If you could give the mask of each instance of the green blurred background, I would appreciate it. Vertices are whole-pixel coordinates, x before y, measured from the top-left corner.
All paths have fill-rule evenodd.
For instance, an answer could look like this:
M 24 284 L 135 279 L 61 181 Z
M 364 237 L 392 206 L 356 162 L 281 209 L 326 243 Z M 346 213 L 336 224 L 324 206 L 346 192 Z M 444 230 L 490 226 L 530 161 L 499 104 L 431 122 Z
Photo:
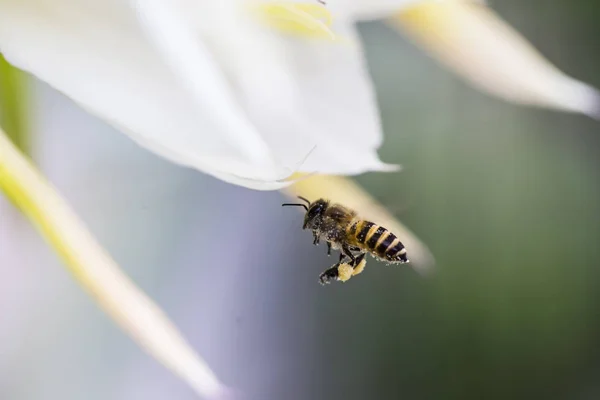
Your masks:
M 382 26 L 365 26 L 363 31 L 383 110 L 384 127 L 388 135 L 382 154 L 385 161 L 402 163 L 407 169 L 396 178 L 363 176 L 358 180 L 387 205 L 404 204 L 405 211 L 397 215 L 428 244 L 439 262 L 437 277 L 425 281 L 411 274 L 392 281 L 388 272 L 379 277 L 382 297 L 369 299 L 369 305 L 381 311 L 360 324 L 373 327 L 373 366 L 363 370 L 375 387 L 384 387 L 383 398 L 598 398 L 600 394 L 598 354 L 600 319 L 598 304 L 600 255 L 599 176 L 600 127 L 596 121 L 552 112 L 518 108 L 490 98 L 463 85 L 407 43 L 398 41 Z M 537 46 L 539 50 L 566 71 L 598 86 L 600 59 L 600 7 L 595 2 L 531 2 L 507 1 L 492 3 L 496 10 Z M 385 329 L 377 330 L 378 319 Z
M 318 286 L 317 276 L 330 262 L 323 247 L 314 248 L 309 234 L 300 230 L 300 215 L 281 208 L 282 194 L 247 191 L 172 165 L 138 148 L 123 136 L 90 117 L 44 85 L 36 83 L 40 112 L 32 145 L 34 157 L 129 274 L 161 304 L 225 381 L 257 399 L 597 399 L 600 389 L 600 122 L 583 117 L 514 106 L 475 91 L 383 24 L 371 23 L 360 25 L 372 75 L 377 88 L 386 136 L 380 155 L 384 161 L 405 166 L 400 174 L 365 174 L 356 180 L 392 211 L 428 245 L 438 261 L 436 274 L 426 279 L 405 267 L 387 267 L 370 262 L 365 273 L 343 285 Z M 77 287 L 32 229 L 7 206 L 1 208 L 2 292 L 0 314 L 0 399 L 193 399 L 192 393 L 125 338 Z M 591 1 L 556 2 L 507 0 L 490 5 L 565 72 L 600 88 L 600 3 Z

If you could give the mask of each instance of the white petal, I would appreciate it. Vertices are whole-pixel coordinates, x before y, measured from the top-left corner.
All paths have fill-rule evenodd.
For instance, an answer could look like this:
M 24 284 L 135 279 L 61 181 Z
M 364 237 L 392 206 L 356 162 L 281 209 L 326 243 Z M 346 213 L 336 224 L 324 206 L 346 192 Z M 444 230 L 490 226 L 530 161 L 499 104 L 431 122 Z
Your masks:
M 284 160 L 299 160 L 311 153 L 300 167 L 300 171 L 339 174 L 357 174 L 367 171 L 390 171 L 398 168 L 380 162 L 376 152 L 381 144 L 382 138 L 378 107 L 376 98 L 365 63 L 360 42 L 352 25 L 342 25 L 334 29 L 342 41 L 306 41 L 290 40 L 285 46 L 289 50 L 291 78 L 298 85 L 294 97 L 280 96 L 273 90 L 260 90 L 265 86 L 269 88 L 277 87 L 277 82 L 267 77 L 260 81 L 240 81 L 247 110 L 261 130 L 267 141 Z
M 359 20 L 376 19 L 385 17 L 415 3 L 422 2 L 426 0 L 326 0 L 327 8 L 331 11 L 335 18 L 347 18 Z
M 195 30 L 181 15 L 185 9 L 161 0 L 132 0 L 131 3 L 138 13 L 147 36 L 153 40 L 159 50 L 165 57 L 166 63 L 171 67 L 183 86 L 188 88 L 192 98 L 201 108 L 206 109 L 209 115 L 213 115 L 216 122 L 223 125 L 223 132 L 230 136 L 230 141 L 236 145 L 255 162 L 260 163 L 270 158 L 269 149 L 253 126 L 236 103 L 225 76 L 221 72 L 217 63 L 213 58 L 208 48 L 197 38 Z
M 521 36 L 484 6 L 460 1 L 418 4 L 400 13 L 392 22 L 415 38 L 443 62 L 455 70 L 479 88 L 507 100 L 519 103 L 547 107 L 567 111 L 583 113 L 600 119 L 600 96 L 597 90 L 565 75 L 549 63 Z
M 260 181 L 269 181 L 268 187 L 272 187 L 273 181 L 284 178 L 293 172 L 284 168 L 275 169 L 243 161 L 243 154 L 230 143 L 207 111 L 196 106 L 194 100 L 146 39 L 127 3 L 106 1 L 101 4 L 90 1 L 15 1 L 0 2 L 0 51 L 15 65 L 37 76 L 75 100 L 92 113 L 105 119 L 143 145 L 172 161 L 199 169 L 223 179 L 229 175 L 229 182 L 253 182 L 251 187 L 260 186 Z
M 282 43 L 279 37 L 257 30 L 247 29 L 228 11 L 223 3 L 209 14 L 208 3 L 188 0 L 178 0 L 177 4 L 189 11 L 182 21 L 197 29 L 197 38 L 207 41 L 194 48 L 198 55 L 186 59 L 185 49 L 171 49 L 158 38 L 148 39 L 138 22 L 135 14 L 126 4 L 114 0 L 100 3 L 89 1 L 13 0 L 0 3 L 0 49 L 10 61 L 40 78 L 75 100 L 92 113 L 108 121 L 140 144 L 174 162 L 199 169 L 226 181 L 257 189 L 272 190 L 288 185 L 284 180 L 298 168 L 303 171 L 354 174 L 370 170 L 388 170 L 394 168 L 379 162 L 376 151 L 381 139 L 377 109 L 359 44 L 314 42 Z M 279 167 L 251 160 L 230 140 L 237 134 L 256 137 L 257 131 L 275 157 Z M 216 109 L 200 97 L 202 88 L 207 88 L 220 106 Z M 209 54 L 214 52 L 228 76 L 226 82 Z M 190 64 L 203 72 L 196 77 L 189 68 Z M 341 35 L 354 40 L 354 32 L 349 30 Z M 233 90 L 237 93 L 240 108 L 232 99 Z M 186 60 L 191 62 L 183 67 L 173 64 Z M 292 47 L 282 51 L 284 44 Z

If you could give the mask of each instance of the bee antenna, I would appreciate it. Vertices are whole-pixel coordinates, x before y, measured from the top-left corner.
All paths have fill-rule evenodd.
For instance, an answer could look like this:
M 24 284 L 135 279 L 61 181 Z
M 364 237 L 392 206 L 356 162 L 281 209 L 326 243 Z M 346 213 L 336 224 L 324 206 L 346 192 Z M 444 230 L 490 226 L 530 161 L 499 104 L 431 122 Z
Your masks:
M 281 205 L 284 206 L 298 206 L 303 207 L 307 212 L 308 210 L 308 209 L 307 205 L 303 204 L 295 203 L 285 203 Z
M 298 196 L 298 198 L 306 202 L 307 202 L 308 205 L 312 204 L 311 203 L 309 200 L 301 196 Z

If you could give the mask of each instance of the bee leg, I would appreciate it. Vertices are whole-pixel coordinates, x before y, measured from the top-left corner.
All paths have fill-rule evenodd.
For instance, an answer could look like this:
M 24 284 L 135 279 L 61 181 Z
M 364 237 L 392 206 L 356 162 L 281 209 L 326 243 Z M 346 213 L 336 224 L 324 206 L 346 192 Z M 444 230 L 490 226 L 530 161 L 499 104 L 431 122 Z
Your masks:
M 351 262 L 352 263 L 349 263 L 354 265 L 356 263 L 356 259 L 355 257 L 347 245 L 343 245 L 342 248 L 342 253 L 350 258 Z
M 354 274 L 354 268 L 351 264 L 343 263 L 337 267 L 338 273 L 337 280 L 343 282 L 345 282 L 349 280 Z
M 365 256 L 366 258 L 366 253 L 362 253 L 356 257 L 356 261 L 353 265 L 353 271 L 352 276 L 362 273 L 366 265 L 366 261 Z
M 345 282 L 355 275 L 359 274 L 363 271 L 366 264 L 366 253 L 361 253 L 355 257 L 349 250 L 348 253 L 344 252 L 340 254 L 339 262 L 330 268 L 321 273 L 319 277 L 319 281 L 323 285 L 327 284 L 334 280 Z M 343 262 L 347 257 L 351 257 L 352 260 L 348 263 Z
M 330 256 L 331 254 L 332 245 L 331 242 L 327 242 L 327 255 Z
M 321 285 L 325 285 L 338 278 L 338 265 L 340 264 L 336 264 L 336 265 L 326 270 L 322 273 L 320 274 L 319 279 Z
M 359 265 L 363 260 L 366 261 L 365 259 L 367 254 L 366 252 L 362 252 L 356 256 L 355 260 L 356 261 L 351 264 L 355 267 Z
M 313 232 L 313 236 L 314 238 L 313 243 L 314 245 L 318 245 L 320 240 L 320 236 L 317 233 Z
M 333 280 L 337 280 L 339 276 L 339 272 L 338 268 L 342 263 L 346 257 L 345 253 L 340 253 L 340 255 L 338 263 L 326 270 L 322 273 L 320 274 L 319 279 L 320 283 L 323 285 L 330 283 Z

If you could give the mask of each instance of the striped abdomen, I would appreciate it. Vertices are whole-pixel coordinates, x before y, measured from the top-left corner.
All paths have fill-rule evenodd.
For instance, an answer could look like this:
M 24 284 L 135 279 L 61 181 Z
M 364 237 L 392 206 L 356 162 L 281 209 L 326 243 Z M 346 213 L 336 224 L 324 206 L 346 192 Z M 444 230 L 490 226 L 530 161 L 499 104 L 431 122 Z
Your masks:
M 349 227 L 348 234 L 355 244 L 362 249 L 368 251 L 386 261 L 393 262 L 408 262 L 407 253 L 405 247 L 395 235 L 387 229 L 369 221 L 360 220 L 355 222 Z

